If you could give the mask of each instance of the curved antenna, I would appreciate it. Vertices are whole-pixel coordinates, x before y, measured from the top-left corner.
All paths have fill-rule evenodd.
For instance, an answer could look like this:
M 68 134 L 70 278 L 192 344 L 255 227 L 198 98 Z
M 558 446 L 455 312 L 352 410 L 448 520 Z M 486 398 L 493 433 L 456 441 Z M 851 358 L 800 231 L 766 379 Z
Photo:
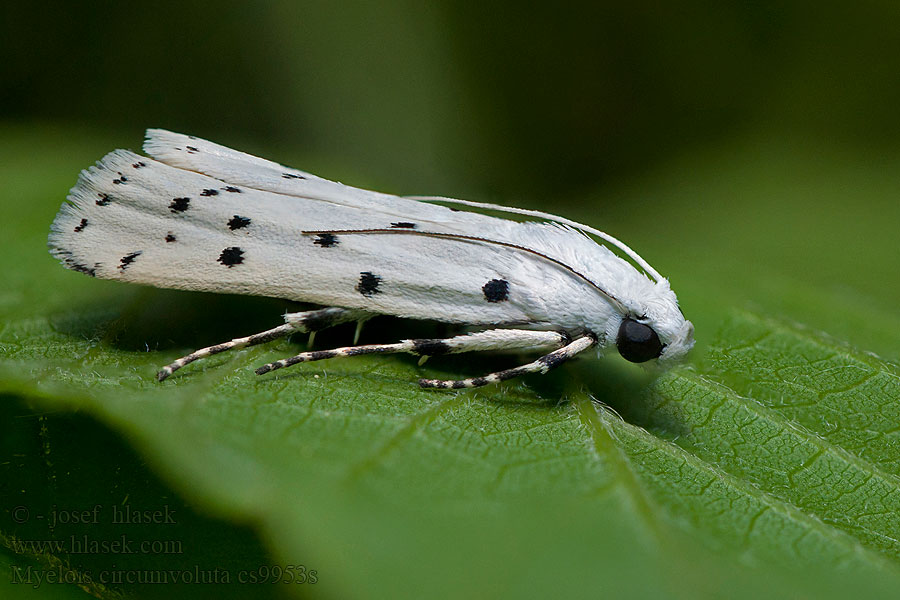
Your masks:
M 624 243 L 612 236 L 594 228 L 563 217 L 539 211 L 505 206 L 490 203 L 486 203 L 435 196 L 403 196 L 409 199 L 426 202 L 443 202 L 470 206 L 478 208 L 541 218 L 567 225 L 594 235 L 612 244 L 628 256 L 658 283 L 663 277 L 639 255 Z
M 587 283 L 603 295 L 623 314 L 628 314 L 628 310 L 617 298 L 584 275 L 565 263 L 533 249 L 515 244 L 491 239 L 452 233 L 433 232 L 405 229 L 363 229 L 349 230 L 332 229 L 328 230 L 307 230 L 299 232 L 304 236 L 329 234 L 333 235 L 374 234 L 415 235 L 445 239 L 459 240 L 503 246 L 532 254 L 540 257 L 564 269 Z

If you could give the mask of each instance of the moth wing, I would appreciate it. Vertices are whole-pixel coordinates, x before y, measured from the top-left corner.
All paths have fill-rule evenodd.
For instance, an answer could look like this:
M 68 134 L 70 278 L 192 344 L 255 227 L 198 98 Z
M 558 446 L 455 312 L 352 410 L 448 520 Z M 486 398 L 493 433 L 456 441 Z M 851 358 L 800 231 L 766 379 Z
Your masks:
M 326 179 L 198 138 L 159 129 L 148 129 L 144 148 L 146 152 L 164 163 L 258 190 L 266 191 L 292 198 L 314 199 L 326 203 L 359 209 L 373 215 L 362 228 L 389 227 L 391 223 L 415 223 L 419 229 L 487 238 L 523 246 L 554 256 L 585 273 L 597 272 L 608 286 L 618 273 L 606 274 L 607 262 L 622 263 L 607 247 L 599 245 L 566 224 L 519 223 L 478 213 L 450 208 L 414 199 L 361 189 Z M 462 202 L 495 210 L 504 207 Z M 353 228 L 346 222 L 335 227 L 339 229 Z
M 326 179 L 202 139 L 161 129 L 147 129 L 144 151 L 153 158 L 172 166 L 200 173 L 249 188 L 293 197 L 310 198 L 339 205 L 375 211 L 394 217 L 396 222 L 413 219 L 438 224 L 468 222 L 470 213 L 452 210 L 445 207 L 388 194 L 361 189 Z
M 530 256 L 500 247 L 413 235 L 303 235 L 301 231 L 388 228 L 396 205 L 343 203 L 258 189 L 244 183 L 266 179 L 240 162 L 260 166 L 262 159 L 248 160 L 220 150 L 218 155 L 239 176 L 220 179 L 118 149 L 84 172 L 54 221 L 49 239 L 50 251 L 68 267 L 97 277 L 168 288 L 269 296 L 423 319 L 485 324 L 544 321 L 543 302 L 533 296 L 545 283 L 541 269 Z

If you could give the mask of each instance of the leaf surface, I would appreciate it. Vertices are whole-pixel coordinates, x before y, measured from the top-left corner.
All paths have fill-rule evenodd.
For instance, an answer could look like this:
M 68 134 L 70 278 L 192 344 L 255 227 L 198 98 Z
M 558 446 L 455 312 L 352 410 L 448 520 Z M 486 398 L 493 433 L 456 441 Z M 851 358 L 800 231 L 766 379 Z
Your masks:
M 51 135 L 53 157 L 39 166 L 25 159 L 49 141 L 33 134 L 16 137 L 3 152 L 2 197 L 18 208 L 8 214 L 7 285 L 0 295 L 0 387 L 16 419 L 67 419 L 56 414 L 89 415 L 113 431 L 196 510 L 255 528 L 268 547 L 272 563 L 316 569 L 319 583 L 286 587 L 300 595 L 446 597 L 626 594 L 635 597 L 712 597 L 726 585 L 736 598 L 765 594 L 837 597 L 851 589 L 879 594 L 899 583 L 900 377 L 894 360 L 900 346 L 896 290 L 880 288 L 855 275 L 839 285 L 828 274 L 861 261 L 877 276 L 900 262 L 878 239 L 848 258 L 817 247 L 842 221 L 841 211 L 811 217 L 813 253 L 823 252 L 832 262 L 793 278 L 783 256 L 795 233 L 775 227 L 779 219 L 805 214 L 810 205 L 768 199 L 772 188 L 789 195 L 794 173 L 774 149 L 764 161 L 743 147 L 705 166 L 711 174 L 689 190 L 672 185 L 685 166 L 613 195 L 636 196 L 604 218 L 670 276 L 701 339 L 689 362 L 663 373 L 648 372 L 613 357 L 583 360 L 552 374 L 467 393 L 423 391 L 413 384 L 420 374 L 459 378 L 515 363 L 510 357 L 436 358 L 420 369 L 413 358 L 368 356 L 305 366 L 258 378 L 252 367 L 296 352 L 305 342 L 297 338 L 223 355 L 190 366 L 160 385 L 154 371 L 187 350 L 271 327 L 291 305 L 279 301 L 163 291 L 98 281 L 62 269 L 44 250 L 47 228 L 76 171 L 108 150 L 107 141 L 85 141 L 70 148 Z M 73 447 L 51 423 L 52 435 L 9 444 L 8 454 L 35 457 L 33 473 L 11 472 L 7 489 L 11 507 L 28 493 L 44 502 L 64 502 L 67 493 L 88 504 L 109 483 L 101 473 L 121 470 L 122 456 L 101 456 L 99 470 L 84 470 Z M 366 342 L 437 331 L 426 324 L 383 320 L 364 332 Z M 827 207 L 831 180 L 868 182 L 872 174 L 862 169 L 833 172 L 827 156 L 812 161 Z M 764 172 L 737 200 L 716 204 L 725 181 L 748 181 Z M 353 329 L 341 328 L 318 336 L 317 347 L 348 344 Z M 144 569 L 183 565 L 184 557 L 143 556 Z M 190 559 L 209 568 L 222 563 L 215 551 L 195 548 Z M 8 517 L 0 528 L 5 540 L 28 533 Z M 81 419 L 66 436 L 97 435 Z M 151 593 L 124 583 L 101 593 Z M 121 529 L 107 523 L 88 532 L 115 537 Z M 109 556 L 88 556 L 94 571 L 109 562 Z M 750 244 L 760 230 L 767 231 L 767 244 Z M 185 589 L 185 594 L 214 593 L 211 587 Z M 882 213 L 862 215 L 873 223 L 889 217 Z M 58 483 L 82 475 L 77 487 Z M 709 206 L 709 215 L 691 209 L 697 204 Z

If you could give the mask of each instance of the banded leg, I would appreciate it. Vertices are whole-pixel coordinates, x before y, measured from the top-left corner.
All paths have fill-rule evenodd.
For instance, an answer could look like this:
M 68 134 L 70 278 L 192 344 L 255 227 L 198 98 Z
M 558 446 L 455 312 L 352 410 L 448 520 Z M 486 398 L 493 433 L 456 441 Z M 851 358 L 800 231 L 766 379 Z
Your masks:
M 422 388 L 460 389 L 478 387 L 502 381 L 527 374 L 539 372 L 543 374 L 569 360 L 579 353 L 594 345 L 597 340 L 593 335 L 586 335 L 576 339 L 567 345 L 541 357 L 532 363 L 478 377 L 459 380 L 448 380 L 420 379 L 418 383 Z
M 256 373 L 261 375 L 270 371 L 300 363 L 340 357 L 345 357 L 376 353 L 396 353 L 405 352 L 425 357 L 474 351 L 499 350 L 543 350 L 561 347 L 569 341 L 564 333 L 553 331 L 540 331 L 509 329 L 495 329 L 443 339 L 407 339 L 397 343 L 346 347 L 327 350 L 305 352 L 289 358 L 264 365 L 257 369 Z
M 350 321 L 366 319 L 373 315 L 364 311 L 334 307 L 330 307 L 321 309 L 284 314 L 285 324 L 263 332 L 207 347 L 197 350 L 185 356 L 162 368 L 157 375 L 158 381 L 163 381 L 179 369 L 196 360 L 226 351 L 269 342 L 296 332 L 313 332 Z

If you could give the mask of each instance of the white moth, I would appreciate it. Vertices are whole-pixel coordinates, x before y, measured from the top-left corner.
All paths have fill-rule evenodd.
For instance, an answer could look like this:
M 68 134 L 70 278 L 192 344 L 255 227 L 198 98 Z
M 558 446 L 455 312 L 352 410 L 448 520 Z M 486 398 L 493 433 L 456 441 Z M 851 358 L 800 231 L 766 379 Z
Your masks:
M 669 361 L 685 354 L 693 346 L 693 325 L 683 317 L 669 283 L 627 245 L 596 229 L 541 212 L 445 198 L 401 197 L 353 188 L 190 136 L 150 129 L 143 149 L 151 158 L 116 149 L 82 174 L 54 221 L 49 238 L 50 251 L 69 268 L 96 277 L 176 289 L 269 296 L 323 305 L 328 308 L 285 314 L 285 324 L 260 333 L 198 350 L 161 369 L 159 381 L 190 362 L 223 351 L 267 342 L 297 332 L 314 332 L 346 321 L 361 321 L 379 314 L 476 326 L 484 330 L 445 339 L 410 339 L 391 344 L 369 345 L 306 352 L 258 368 L 259 374 L 302 362 L 371 353 L 408 352 L 422 357 L 481 350 L 541 351 L 546 354 L 526 365 L 464 380 L 419 380 L 423 388 L 472 388 L 533 372 L 544 373 L 594 345 L 605 351 L 614 345 L 629 362 Z M 517 222 L 439 205 L 434 202 L 530 216 L 547 222 Z M 587 236 L 589 232 L 620 251 L 644 272 Z

